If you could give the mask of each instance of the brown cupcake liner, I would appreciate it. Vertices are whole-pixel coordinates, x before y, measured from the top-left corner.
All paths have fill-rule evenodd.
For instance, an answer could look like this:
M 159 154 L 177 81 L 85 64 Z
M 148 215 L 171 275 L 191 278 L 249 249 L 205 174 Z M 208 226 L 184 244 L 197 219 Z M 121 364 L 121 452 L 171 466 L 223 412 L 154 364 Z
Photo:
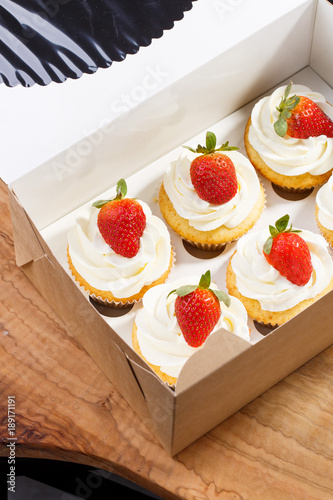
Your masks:
M 254 321 L 258 324 L 266 327 L 271 328 L 273 329 L 278 327 L 282 325 L 277 324 L 267 323 L 263 322 L 265 321 L 260 321 L 255 319 L 252 321 Z
M 215 251 L 224 250 L 228 243 L 230 243 L 233 241 L 217 244 L 204 244 L 196 242 L 193 241 L 188 239 L 183 238 L 181 238 L 192 246 L 200 250 L 207 251 Z
M 288 193 L 302 194 L 306 194 L 312 192 L 314 188 L 315 187 L 303 188 L 297 188 L 282 186 L 272 182 L 272 186 L 276 188 L 278 190 Z
M 131 301 L 127 300 L 126 302 L 116 301 L 115 300 L 111 301 L 107 299 L 103 299 L 102 297 L 98 296 L 97 296 L 93 293 L 88 292 L 91 299 L 96 302 L 102 305 L 118 309 L 127 308 L 137 303 L 142 299 L 138 299 L 132 300 Z
M 281 325 L 276 324 L 274 325 L 270 323 L 266 323 L 262 321 L 259 321 L 255 319 L 253 319 L 254 326 L 255 326 L 258 332 L 262 335 L 266 336 L 269 334 Z M 268 330 L 267 332 L 265 331 L 261 331 L 260 327 L 262 327 Z

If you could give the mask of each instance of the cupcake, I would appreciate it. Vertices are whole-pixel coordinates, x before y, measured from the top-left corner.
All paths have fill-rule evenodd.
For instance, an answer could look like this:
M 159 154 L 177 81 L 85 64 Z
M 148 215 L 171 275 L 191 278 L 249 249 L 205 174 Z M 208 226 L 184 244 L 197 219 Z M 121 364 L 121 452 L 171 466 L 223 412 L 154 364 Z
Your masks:
M 317 191 L 316 198 L 316 202 L 315 211 L 317 223 L 320 230 L 322 234 L 329 243 L 332 248 L 333 246 L 333 174 L 326 183 Z
M 234 297 L 230 297 L 225 293 L 217 289 L 216 285 L 211 283 L 210 271 L 207 271 L 199 280 L 198 276 L 183 278 L 157 286 L 145 294 L 142 302 L 143 306 L 137 314 L 133 328 L 132 337 L 133 349 L 146 361 L 162 380 L 170 385 L 175 384 L 182 368 L 191 355 L 203 346 L 208 335 L 222 328 L 226 329 L 246 340 L 250 339 L 246 310 L 240 301 Z
M 77 283 L 87 291 L 94 300 L 115 306 L 122 306 L 140 300 L 146 291 L 150 288 L 165 281 L 170 271 L 173 261 L 173 252 L 170 241 L 170 235 L 163 221 L 152 214 L 148 205 L 142 201 L 125 197 L 127 190 L 126 182 L 122 178 L 117 185 L 117 196 L 112 200 L 100 200 L 81 212 L 75 223 L 68 233 L 68 245 L 67 254 L 70 270 Z
M 229 262 L 226 279 L 229 293 L 241 300 L 251 318 L 266 325 L 274 326 L 283 324 L 328 292 L 333 288 L 333 262 L 328 250 L 328 245 L 322 236 L 306 230 L 297 230 L 288 226 L 290 216 L 286 215 L 277 221 L 275 227 L 269 225 L 269 230 L 254 231 L 244 236 L 238 241 L 236 250 Z
M 290 84 L 277 89 L 269 96 L 262 98 L 254 107 L 246 127 L 244 138 L 247 154 L 251 162 L 260 173 L 270 181 L 284 190 L 297 191 L 308 190 L 327 181 L 331 174 L 333 162 L 333 108 L 325 100 L 324 96 L 302 85 L 294 85 Z
M 159 205 L 164 218 L 171 228 L 185 240 L 197 247 L 209 250 L 215 250 L 222 247 L 227 243 L 235 240 L 250 229 L 261 215 L 265 202 L 265 194 L 254 169 L 248 159 L 227 143 L 216 149 L 216 136 L 211 132 L 207 132 L 205 148 L 199 145 L 195 150 L 190 148 L 167 167 L 159 193 Z

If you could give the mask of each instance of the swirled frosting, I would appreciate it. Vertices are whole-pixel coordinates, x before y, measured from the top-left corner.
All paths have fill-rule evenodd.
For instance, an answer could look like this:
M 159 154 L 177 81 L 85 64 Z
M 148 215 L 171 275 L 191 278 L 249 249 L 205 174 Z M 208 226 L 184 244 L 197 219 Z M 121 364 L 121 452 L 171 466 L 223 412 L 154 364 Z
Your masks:
M 273 266 L 268 263 L 263 253 L 263 246 L 269 235 L 268 229 L 249 233 L 241 238 L 237 243 L 237 251 L 232 258 L 231 264 L 236 277 L 237 288 L 242 295 L 249 298 L 258 300 L 263 310 L 276 312 L 288 310 L 304 300 L 314 298 L 328 286 L 333 276 L 333 262 L 328 250 L 328 244 L 322 236 L 303 229 L 299 234 L 306 242 L 310 251 L 313 270 L 311 277 L 307 284 L 303 286 L 299 286 L 292 283 L 278 272 Z
M 318 209 L 318 219 L 322 226 L 329 230 L 333 230 L 333 174 L 329 179 L 318 191 L 316 197 L 316 202 Z
M 201 199 L 196 192 L 190 178 L 190 169 L 191 163 L 198 154 L 189 152 L 182 153 L 179 158 L 168 166 L 163 180 L 164 188 L 177 213 L 183 218 L 188 220 L 189 225 L 200 231 L 208 231 L 213 230 L 223 225 L 229 228 L 233 228 L 240 224 L 250 213 L 258 199 L 260 187 L 260 184 L 254 168 L 246 157 L 237 151 L 227 151 L 223 152 L 233 161 L 236 170 L 238 185 L 238 189 L 236 194 L 229 202 L 219 205 L 209 203 Z
M 135 320 L 137 328 L 137 336 L 142 354 L 150 363 L 161 367 L 161 371 L 173 377 L 178 377 L 182 367 L 192 354 L 202 347 L 195 348 L 188 345 L 185 340 L 181 331 L 175 315 L 175 302 L 177 295 L 174 293 L 167 297 L 171 291 L 183 285 L 199 283 L 200 276 L 193 276 L 156 286 L 152 289 L 147 291 L 143 298 L 143 308 L 139 310 Z M 247 313 L 242 303 L 234 297 L 230 297 L 232 302 L 229 308 L 221 302 L 222 316 L 212 332 L 224 328 L 249 341 L 249 329 L 247 325 Z M 211 284 L 211 288 L 217 287 Z
M 171 250 L 170 235 L 163 221 L 157 217 L 153 215 L 148 205 L 141 201 L 137 200 L 141 205 L 146 216 L 146 227 L 140 239 L 140 246 L 138 254 L 132 258 L 124 257 L 114 252 L 109 245 L 105 242 L 98 229 L 97 224 L 98 208 L 90 207 L 90 216 L 87 220 L 77 219 L 75 224 L 68 233 L 69 252 L 74 266 L 80 275 L 92 286 L 100 290 L 110 291 L 117 298 L 124 298 L 129 297 L 137 293 L 145 286 L 160 278 L 163 273 L 167 271 L 170 262 Z
M 271 96 L 262 98 L 253 108 L 251 116 L 251 124 L 248 137 L 250 143 L 267 165 L 276 172 L 288 176 L 296 176 L 307 173 L 314 175 L 321 175 L 332 169 L 333 161 L 333 139 L 323 135 L 306 139 L 298 139 L 286 136 L 282 138 L 275 132 L 273 127 L 274 123 L 278 118 L 279 113 L 276 108 L 280 103 L 282 97 L 283 97 L 286 86 L 283 86 L 274 91 Z M 295 94 L 307 97 L 312 100 L 333 120 L 333 107 L 328 104 L 322 94 L 311 91 L 308 87 L 301 85 L 293 85 L 291 91 L 291 95 Z

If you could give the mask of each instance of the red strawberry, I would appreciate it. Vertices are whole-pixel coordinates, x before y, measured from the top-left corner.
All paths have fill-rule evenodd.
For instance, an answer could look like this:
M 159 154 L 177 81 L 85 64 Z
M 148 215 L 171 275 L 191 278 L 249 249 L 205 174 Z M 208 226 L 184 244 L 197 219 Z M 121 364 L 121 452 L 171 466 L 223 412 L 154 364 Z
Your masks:
M 264 254 L 268 262 L 292 283 L 301 286 L 305 285 L 310 280 L 313 270 L 309 248 L 304 239 L 296 233 L 302 232 L 297 230 L 292 230 L 292 225 L 287 229 L 289 218 L 288 214 L 276 221 L 275 227 L 269 226 L 271 235 L 266 241 L 263 248 Z
M 213 290 L 209 288 L 211 281 L 211 275 L 209 270 L 200 279 L 199 285 L 187 285 L 174 290 L 169 293 L 176 293 L 177 297 L 175 301 L 175 313 L 181 330 L 185 340 L 191 347 L 200 347 L 214 328 L 219 320 L 221 315 L 220 301 L 222 300 L 229 308 L 230 302 L 230 298 L 226 293 L 219 290 Z
M 135 199 L 126 198 L 127 188 L 125 180 L 121 179 L 117 185 L 117 196 L 112 200 L 99 200 L 92 205 L 100 209 L 97 221 L 98 228 L 103 238 L 110 247 L 118 254 L 128 258 L 134 257 L 138 253 L 140 245 L 140 239 L 146 226 L 146 217 L 140 204 Z
M 212 204 L 224 204 L 234 197 L 237 192 L 238 187 L 235 167 L 230 158 L 226 154 L 217 153 L 220 151 L 228 151 L 238 149 L 238 148 L 228 146 L 229 142 L 224 143 L 220 148 L 216 149 L 216 137 L 214 133 L 208 131 L 206 135 L 206 147 L 199 145 L 195 149 L 185 146 L 191 151 L 197 153 L 202 153 L 202 155 L 197 157 L 192 161 L 190 169 L 190 177 L 195 190 L 200 198 Z
M 286 88 L 284 96 L 281 100 L 280 104 L 276 109 L 280 112 L 278 120 L 274 124 L 274 129 L 279 136 L 283 137 L 287 134 L 291 137 L 302 139 L 324 135 L 330 138 L 333 138 L 333 121 L 326 115 L 322 109 L 309 98 L 295 95 L 288 97 L 290 93 L 292 82 Z

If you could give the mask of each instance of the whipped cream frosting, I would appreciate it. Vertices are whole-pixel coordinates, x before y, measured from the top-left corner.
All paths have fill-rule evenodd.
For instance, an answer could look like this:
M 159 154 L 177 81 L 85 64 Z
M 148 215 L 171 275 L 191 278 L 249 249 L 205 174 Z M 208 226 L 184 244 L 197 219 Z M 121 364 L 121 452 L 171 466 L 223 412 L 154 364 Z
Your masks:
M 167 297 L 171 291 L 183 285 L 199 283 L 200 277 L 192 276 L 193 277 L 182 278 L 172 282 L 159 285 L 147 291 L 143 298 L 143 307 L 138 313 L 135 320 L 137 328 L 137 336 L 142 354 L 150 363 L 161 367 L 161 371 L 173 377 L 178 377 L 180 370 L 191 355 L 203 346 L 196 348 L 189 346 L 186 342 L 181 331 L 175 315 L 175 302 L 177 295 L 174 293 Z M 224 328 L 249 341 L 249 329 L 247 323 L 247 313 L 242 303 L 234 297 L 230 297 L 232 302 L 229 308 L 220 301 L 222 313 L 220 319 L 212 333 L 220 328 Z M 211 288 L 217 287 L 212 283 Z
M 251 124 L 248 137 L 250 143 L 269 167 L 277 173 L 288 176 L 296 176 L 307 173 L 314 175 L 321 175 L 332 169 L 333 161 L 333 139 L 323 135 L 306 139 L 298 139 L 287 136 L 282 138 L 275 132 L 273 127 L 274 123 L 278 118 L 279 113 L 276 108 L 280 103 L 285 91 L 286 85 L 275 90 L 271 96 L 264 97 L 254 106 L 251 116 Z M 293 85 L 290 94 L 291 96 L 295 94 L 302 96 L 307 97 L 313 101 L 333 120 L 333 107 L 328 104 L 322 94 L 312 91 L 308 87 L 301 85 Z
M 208 203 L 200 198 L 196 192 L 190 178 L 190 169 L 191 163 L 199 154 L 188 151 L 181 154 L 177 160 L 168 165 L 163 181 L 164 188 L 177 213 L 183 218 L 188 220 L 190 226 L 201 231 L 208 231 L 213 230 L 223 225 L 229 228 L 233 228 L 240 224 L 250 213 L 258 199 L 260 188 L 260 184 L 255 171 L 252 165 L 246 157 L 237 151 L 224 151 L 220 153 L 227 155 L 233 162 L 236 170 L 238 185 L 238 189 L 236 194 L 229 202 L 220 205 Z
M 167 271 L 170 262 L 171 250 L 170 235 L 163 221 L 157 217 L 153 215 L 148 205 L 142 201 L 138 200 L 146 216 L 146 227 L 140 239 L 140 246 L 138 254 L 131 258 L 124 257 L 114 252 L 103 238 L 98 229 L 97 220 L 99 210 L 92 206 L 88 220 L 78 217 L 75 223 L 68 233 L 69 252 L 74 266 L 80 275 L 92 286 L 98 289 L 110 291 L 117 298 L 124 298 L 129 297 L 137 293 L 145 286 L 160 278 L 163 273 Z
M 329 230 L 333 230 L 333 174 L 329 179 L 318 191 L 316 197 L 316 202 L 318 209 L 318 219 L 322 226 Z
M 288 310 L 304 300 L 314 298 L 328 286 L 333 276 L 333 262 L 328 250 L 328 244 L 322 236 L 303 229 L 299 234 L 307 243 L 310 251 L 313 270 L 310 280 L 305 286 L 299 286 L 292 283 L 267 262 L 263 252 L 263 246 L 269 235 L 268 229 L 249 233 L 238 240 L 237 245 L 237 251 L 232 258 L 231 264 L 236 277 L 237 288 L 242 295 L 249 298 L 258 300 L 263 310 L 276 312 Z

